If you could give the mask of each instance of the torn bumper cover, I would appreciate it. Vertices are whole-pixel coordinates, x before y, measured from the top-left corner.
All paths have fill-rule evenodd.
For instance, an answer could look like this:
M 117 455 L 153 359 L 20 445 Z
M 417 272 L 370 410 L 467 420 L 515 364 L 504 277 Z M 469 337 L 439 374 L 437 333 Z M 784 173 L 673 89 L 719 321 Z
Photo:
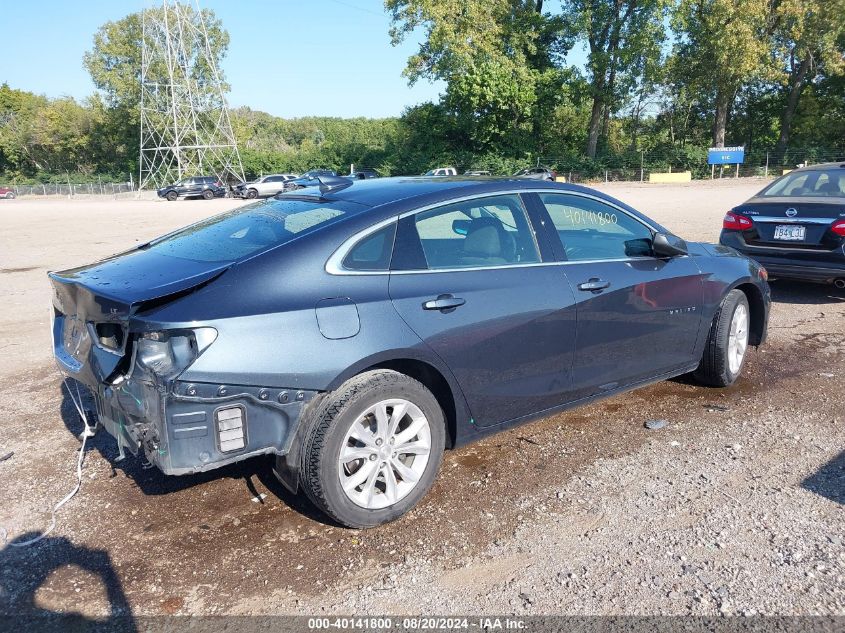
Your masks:
M 54 304 L 53 335 L 54 354 L 63 373 L 89 387 L 95 396 L 99 421 L 119 443 L 136 454 L 140 451 L 166 474 L 178 475 L 205 471 L 261 454 L 284 455 L 288 453 L 305 406 L 318 392 L 264 387 L 183 382 L 178 378 L 218 336 L 213 327 L 184 328 L 160 331 L 144 331 L 143 320 L 132 318 L 132 306 L 108 305 L 99 296 L 95 306 L 79 296 L 70 298 L 60 285 Z
M 223 387 L 211 384 L 174 382 L 171 390 L 160 391 L 157 385 L 131 378 L 116 386 L 99 385 L 96 396 L 98 418 L 110 434 L 136 454 L 140 448 L 149 460 L 167 474 L 177 475 L 205 471 L 253 456 L 265 454 L 283 455 L 288 453 L 305 404 L 313 398 L 314 392 L 292 391 L 254 387 Z

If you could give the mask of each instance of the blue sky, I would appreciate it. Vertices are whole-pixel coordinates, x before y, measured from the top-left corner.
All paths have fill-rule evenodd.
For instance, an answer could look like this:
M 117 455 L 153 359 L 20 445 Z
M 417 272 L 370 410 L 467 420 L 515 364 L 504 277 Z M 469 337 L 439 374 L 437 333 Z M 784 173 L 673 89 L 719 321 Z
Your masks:
M 201 7 L 213 9 L 230 34 L 230 48 L 222 67 L 232 88 L 228 98 L 232 107 L 244 105 L 282 117 L 315 115 L 384 117 L 400 115 L 404 107 L 436 99 L 444 86 L 421 81 L 411 89 L 401 74 L 409 55 L 415 51 L 419 42 L 410 40 L 398 47 L 391 46 L 388 31 L 390 22 L 380 0 L 200 0 Z M 82 63 L 83 53 L 91 48 L 94 33 L 100 25 L 157 3 L 149 0 L 29 0 L 23 2 L 8 0 L 2 10 L 3 34 L 0 43 L 0 81 L 13 87 L 53 97 L 68 95 L 81 99 L 95 90 Z

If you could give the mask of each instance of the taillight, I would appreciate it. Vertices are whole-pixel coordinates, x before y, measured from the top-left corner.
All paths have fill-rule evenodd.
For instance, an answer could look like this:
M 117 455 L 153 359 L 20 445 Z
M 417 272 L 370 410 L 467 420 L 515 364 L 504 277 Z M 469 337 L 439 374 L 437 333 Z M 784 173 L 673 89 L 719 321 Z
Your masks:
M 747 217 L 729 212 L 725 215 L 723 222 L 723 229 L 740 230 L 746 230 L 752 228 L 752 221 Z
M 830 228 L 832 232 L 840 236 L 845 236 L 845 220 L 839 220 L 834 222 Z

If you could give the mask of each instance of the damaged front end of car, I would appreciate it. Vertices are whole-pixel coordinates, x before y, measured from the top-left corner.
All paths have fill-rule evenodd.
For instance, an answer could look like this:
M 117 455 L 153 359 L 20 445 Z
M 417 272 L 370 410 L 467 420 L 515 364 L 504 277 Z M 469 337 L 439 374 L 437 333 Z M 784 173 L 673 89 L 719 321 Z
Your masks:
M 49 274 L 53 288 L 53 352 L 63 373 L 89 387 L 95 399 L 99 423 L 117 440 L 121 455 L 126 447 L 134 454 L 143 453 L 149 461 L 167 474 L 177 475 L 205 471 L 261 454 L 287 454 L 305 406 L 317 393 L 251 385 L 230 385 L 181 381 L 180 377 L 219 336 L 214 324 L 192 324 L 163 328 L 149 315 L 155 308 L 190 294 L 223 272 L 212 270 L 145 293 L 135 284 L 132 296 L 123 295 L 87 272 L 73 271 Z

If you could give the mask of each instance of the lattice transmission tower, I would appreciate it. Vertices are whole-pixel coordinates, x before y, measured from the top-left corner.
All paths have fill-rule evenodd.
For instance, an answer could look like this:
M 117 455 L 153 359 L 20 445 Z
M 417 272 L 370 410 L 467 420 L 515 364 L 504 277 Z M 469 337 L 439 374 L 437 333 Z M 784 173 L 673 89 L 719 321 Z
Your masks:
M 225 95 L 226 88 L 217 67 L 204 17 L 197 0 L 193 5 L 172 0 L 164 0 L 160 5 L 142 10 L 141 114 L 140 119 L 140 188 L 159 187 L 184 177 L 215 174 L 222 182 L 232 179 L 244 180 L 243 167 L 232 127 Z

